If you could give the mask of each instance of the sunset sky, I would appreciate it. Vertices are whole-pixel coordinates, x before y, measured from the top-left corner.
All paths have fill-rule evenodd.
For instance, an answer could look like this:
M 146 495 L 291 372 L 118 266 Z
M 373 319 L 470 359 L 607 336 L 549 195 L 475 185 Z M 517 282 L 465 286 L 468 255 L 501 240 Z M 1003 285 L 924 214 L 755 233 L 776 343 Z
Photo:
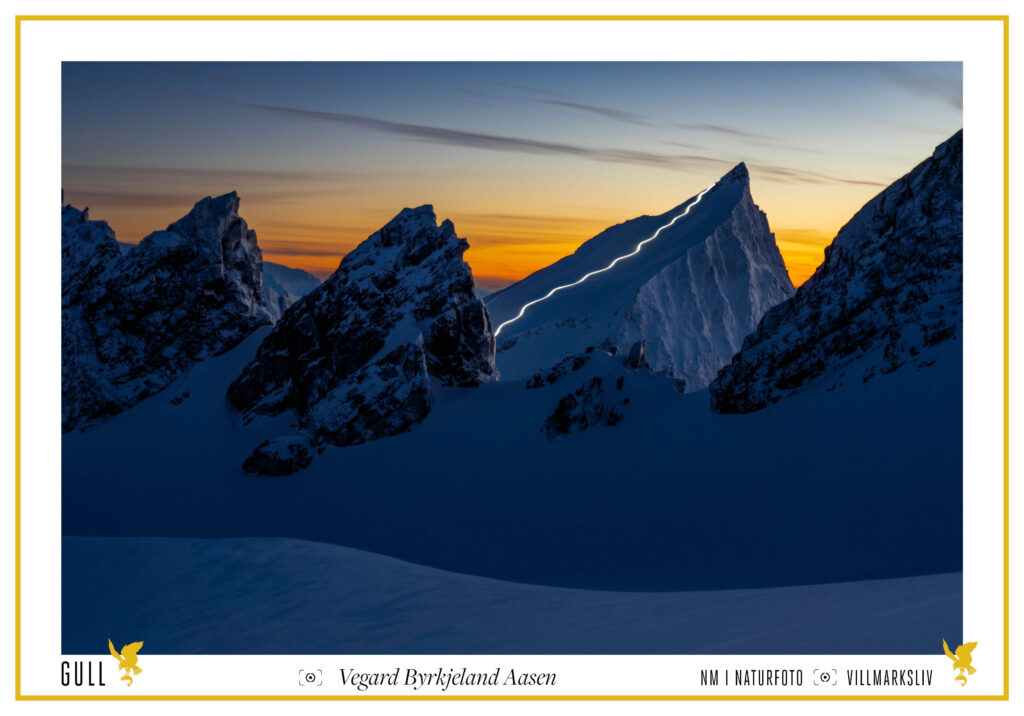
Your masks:
M 660 214 L 693 195 L 742 160 L 749 166 L 754 201 L 765 211 L 795 284 L 802 282 L 822 259 L 822 250 L 857 209 L 962 126 L 962 72 L 960 63 L 63 63 L 63 184 L 66 202 L 90 208 L 91 218 L 109 221 L 120 241 L 135 242 L 181 217 L 202 197 L 238 190 L 242 215 L 257 233 L 264 258 L 329 276 L 343 255 L 405 207 L 429 203 L 472 244 L 466 255 L 480 286 L 493 290 L 555 261 L 604 228 L 642 214 Z

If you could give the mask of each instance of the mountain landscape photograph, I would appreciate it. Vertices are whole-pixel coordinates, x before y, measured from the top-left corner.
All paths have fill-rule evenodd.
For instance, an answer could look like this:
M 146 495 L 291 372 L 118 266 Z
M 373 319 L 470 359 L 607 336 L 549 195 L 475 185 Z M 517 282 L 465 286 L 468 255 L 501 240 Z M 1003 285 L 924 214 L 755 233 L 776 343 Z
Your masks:
M 69 655 L 102 652 L 110 634 L 144 635 L 146 654 L 931 654 L 941 638 L 961 644 L 963 584 L 963 66 L 953 62 L 309 62 L 63 62 L 62 71 L 61 649 Z

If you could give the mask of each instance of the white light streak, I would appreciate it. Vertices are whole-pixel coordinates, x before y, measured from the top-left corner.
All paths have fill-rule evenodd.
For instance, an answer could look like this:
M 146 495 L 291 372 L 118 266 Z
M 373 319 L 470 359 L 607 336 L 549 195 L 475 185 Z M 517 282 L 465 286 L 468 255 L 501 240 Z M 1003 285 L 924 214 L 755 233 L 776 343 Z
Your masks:
M 530 307 L 548 299 L 559 291 L 579 285 L 592 276 L 608 271 L 618 263 L 639 253 L 644 245 L 656 239 L 662 231 L 670 227 L 688 214 L 691 208 L 700 202 L 702 198 L 714 185 L 710 185 L 698 194 L 692 202 L 679 214 L 664 225 L 658 228 L 653 235 L 638 243 L 634 249 L 629 253 L 618 257 L 605 267 L 588 273 L 572 283 L 555 287 L 542 297 L 526 303 L 515 317 L 499 325 L 494 332 L 494 337 L 498 336 L 503 328 L 520 319 Z

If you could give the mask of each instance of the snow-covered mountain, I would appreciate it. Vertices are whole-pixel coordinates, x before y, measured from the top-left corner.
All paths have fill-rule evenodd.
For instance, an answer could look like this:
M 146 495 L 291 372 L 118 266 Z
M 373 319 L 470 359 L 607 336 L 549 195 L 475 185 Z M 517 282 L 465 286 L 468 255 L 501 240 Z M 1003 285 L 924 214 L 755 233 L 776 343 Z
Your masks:
M 123 252 L 107 222 L 89 221 L 88 213 L 67 205 L 62 208 L 62 429 L 84 428 L 101 418 L 113 415 L 166 387 L 193 363 L 232 348 L 259 326 L 272 321 L 262 295 L 262 261 L 255 235 L 238 214 L 239 197 L 234 193 L 199 201 L 187 215 L 164 230 L 152 233 L 135 247 Z
M 320 444 L 351 445 L 401 433 L 422 420 L 431 409 L 432 380 L 447 386 L 475 386 L 495 378 L 493 334 L 483 302 L 475 297 L 472 273 L 461 257 L 469 243 L 457 236 L 450 220 L 438 225 L 431 205 L 404 210 L 345 257 L 336 272 L 284 314 L 227 392 L 228 400 L 251 421 L 256 415 L 275 416 L 294 411 L 301 432 L 269 440 L 259 446 L 244 467 L 251 472 L 282 474 L 307 466 L 312 457 L 311 447 Z
M 263 261 L 263 294 L 265 303 L 275 323 L 286 310 L 300 298 L 316 288 L 322 283 L 319 278 L 303 270 L 267 261 Z
M 825 260 L 791 300 L 773 308 L 744 342 L 742 350 L 721 373 L 710 389 L 714 408 L 720 412 L 748 412 L 758 410 L 814 382 L 829 390 L 845 383 L 864 384 L 885 373 L 927 369 L 936 362 L 936 346 L 949 340 L 959 344 L 962 333 L 962 283 L 963 267 L 962 208 L 963 140 L 962 129 L 935 149 L 933 155 L 872 199 L 843 227 L 826 251 Z M 959 383 L 948 388 L 959 393 Z
M 652 369 L 684 381 L 688 391 L 703 389 L 729 360 L 768 309 L 791 296 L 794 290 L 765 216 L 752 201 L 747 168 L 741 162 L 709 189 L 663 214 L 637 218 L 607 229 L 582 245 L 574 253 L 485 299 L 493 323 L 498 329 L 498 366 L 505 378 L 521 378 L 595 345 L 625 353 L 640 341 L 645 341 L 646 357 Z M 638 244 L 660 231 L 655 238 L 637 249 Z M 553 292 L 549 297 L 522 310 L 528 304 Z M 583 282 L 564 289 L 592 272 Z M 600 271 L 619 259 L 611 269 Z
M 712 390 L 719 412 L 697 388 L 768 307 L 793 293 L 764 216 L 751 201 L 745 168 L 739 166 L 711 189 L 667 213 L 612 227 L 558 263 L 489 299 L 510 380 L 496 381 L 494 328 L 462 257 L 468 245 L 428 207 L 406 209 L 347 256 L 333 276 L 294 303 L 272 326 L 254 237 L 237 216 L 237 198 L 205 199 L 187 218 L 123 253 L 109 227 L 68 206 L 64 210 L 64 387 L 73 425 L 132 407 L 87 431 L 62 435 L 63 637 L 66 652 L 97 644 L 96 623 L 156 626 L 158 652 L 379 651 L 386 653 L 600 653 L 918 651 L 938 633 L 960 634 L 961 551 L 963 462 L 959 180 L 960 135 L 870 204 L 842 231 L 817 274 L 794 298 L 769 311 Z M 529 308 L 512 324 L 522 305 L 628 254 L 672 219 L 676 223 L 610 269 Z M 143 596 L 141 610 L 117 609 L 108 596 L 129 584 Z M 300 479 L 253 479 L 247 472 L 282 474 L 306 467 Z M 768 410 L 755 410 L 795 390 Z

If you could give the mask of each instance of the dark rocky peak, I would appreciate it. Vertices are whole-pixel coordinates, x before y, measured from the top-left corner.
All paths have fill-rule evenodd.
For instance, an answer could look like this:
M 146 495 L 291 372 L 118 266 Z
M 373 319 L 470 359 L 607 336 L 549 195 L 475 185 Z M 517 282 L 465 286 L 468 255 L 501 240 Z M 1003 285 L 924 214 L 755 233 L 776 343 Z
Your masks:
M 162 390 L 195 362 L 231 349 L 258 327 L 271 321 L 262 296 L 262 261 L 255 235 L 238 214 L 239 198 L 234 193 L 202 200 L 184 217 L 164 230 L 149 235 L 135 248 L 123 253 L 107 223 L 89 221 L 87 213 L 66 205 L 62 210 L 63 278 L 63 429 L 83 428 L 104 417 L 111 416 Z
M 349 445 L 402 433 L 424 419 L 431 409 L 431 384 L 469 387 L 495 379 L 493 334 L 485 307 L 475 295 L 472 273 L 461 257 L 469 244 L 457 236 L 450 220 L 439 224 L 430 205 L 404 210 L 345 257 L 330 278 L 291 307 L 261 345 L 255 357 L 228 389 L 228 399 L 250 421 L 259 415 L 273 416 L 290 411 L 313 445 Z M 258 459 L 248 461 L 248 469 L 265 473 L 279 472 L 295 465 L 293 440 L 276 464 L 273 441 L 261 447 Z
M 62 205 L 62 296 L 65 304 L 73 301 L 81 287 L 93 284 L 100 275 L 116 264 L 121 252 L 113 231 L 105 221 L 90 221 L 88 208 L 80 210 L 70 205 Z
M 825 260 L 791 299 L 769 310 L 729 365 L 725 366 L 710 387 L 713 408 L 721 412 L 748 412 L 759 410 L 814 382 L 831 391 L 844 383 L 862 384 L 898 370 L 926 369 L 935 363 L 935 347 L 962 334 L 963 177 L 962 130 L 936 148 L 933 155 L 874 197 L 840 231 L 825 253 Z
M 742 183 L 749 184 L 749 172 L 744 162 L 740 162 L 727 173 L 720 178 L 715 186 L 725 186 L 733 184 Z
M 227 303 L 236 302 L 259 314 L 267 313 L 262 293 L 263 272 L 262 255 L 257 243 L 256 234 L 238 214 L 240 200 L 235 191 L 215 198 L 207 197 L 197 202 L 189 213 L 163 230 L 147 235 L 135 249 L 126 254 L 125 271 L 140 277 L 151 272 L 154 266 L 188 267 L 191 275 L 181 280 L 190 288 L 210 288 L 222 294 Z

